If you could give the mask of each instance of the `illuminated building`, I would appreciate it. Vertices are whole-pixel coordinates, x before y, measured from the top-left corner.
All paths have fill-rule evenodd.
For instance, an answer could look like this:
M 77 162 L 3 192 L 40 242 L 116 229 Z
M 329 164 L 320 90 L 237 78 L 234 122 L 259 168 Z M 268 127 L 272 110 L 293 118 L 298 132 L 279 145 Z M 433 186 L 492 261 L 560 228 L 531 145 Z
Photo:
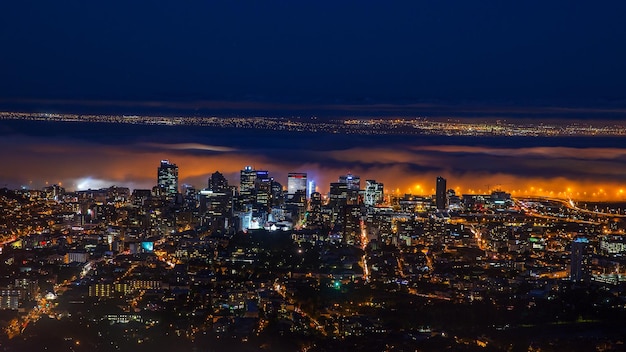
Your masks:
M 242 170 L 240 172 L 240 193 L 253 190 L 255 186 L 256 176 L 257 178 L 257 173 L 252 166 L 247 166 Z
M 157 185 L 164 190 L 164 194 L 167 199 L 174 199 L 178 191 L 178 168 L 176 164 L 171 163 L 167 160 L 162 160 L 160 165 L 158 171 Z
M 329 200 L 329 205 L 334 209 L 347 205 L 348 191 L 348 185 L 345 183 L 338 182 L 330 184 Z
M 198 191 L 191 185 L 184 184 L 182 187 L 183 193 L 182 191 L 183 201 L 183 209 L 186 211 L 193 211 L 197 206 Z
M 17 310 L 19 306 L 20 289 L 8 289 L 4 288 L 0 290 L 0 309 Z
M 626 238 L 622 236 L 604 236 L 600 241 L 600 248 L 602 252 L 611 255 L 623 253 L 626 253 Z
M 307 173 L 288 173 L 287 194 L 290 199 L 298 190 L 303 191 L 306 195 L 307 187 Z
M 233 209 L 234 192 L 233 187 L 229 186 L 227 179 L 221 173 L 216 171 L 208 180 L 208 188 L 199 192 L 200 203 L 200 212 L 205 214 L 204 224 L 215 230 L 220 230 L 227 227 L 228 219 Z
M 321 212 L 322 206 L 322 197 L 320 193 L 318 192 L 314 192 L 311 194 L 310 201 L 310 210 L 313 212 Z
M 436 206 L 437 210 L 445 210 L 447 206 L 446 183 L 446 179 L 440 176 L 436 178 Z
M 313 192 L 310 197 L 309 208 L 309 212 L 308 212 L 306 221 L 308 226 L 321 226 L 322 198 L 321 194 L 317 192 Z
M 23 299 L 31 299 L 36 296 L 38 289 L 38 280 L 34 279 L 24 278 L 15 279 L 15 284 L 13 288 L 21 290 Z
M 360 226 L 362 218 L 362 209 L 360 205 L 356 204 L 346 205 L 345 211 L 343 214 L 345 218 L 341 222 L 343 226 L 343 232 L 344 240 L 349 244 L 360 244 Z
M 51 199 L 58 200 L 61 195 L 65 194 L 65 189 L 60 186 L 55 184 L 55 185 L 50 186 L 43 189 L 46 195 L 46 198 Z
M 217 171 L 208 178 L 208 188 L 199 192 L 200 208 L 200 213 L 204 215 L 202 221 L 204 225 L 213 230 L 221 230 L 228 227 L 228 220 L 231 215 L 234 208 L 233 202 L 235 198 L 235 187 L 229 185 L 227 179 L 219 172 Z M 246 167 L 242 172 L 242 180 L 244 180 L 244 189 L 250 190 L 250 178 L 256 180 L 256 174 L 251 167 Z M 246 202 L 249 202 L 253 193 L 247 193 Z
M 285 208 L 291 212 L 293 219 L 304 219 L 306 208 L 306 190 L 298 190 L 292 197 L 287 200 L 285 204 Z
M 317 226 L 322 226 L 322 195 L 318 192 L 312 192 L 309 203 L 309 209 L 306 220 L 307 225 L 312 227 Z
M 249 204 L 255 201 L 255 186 L 257 175 L 257 173 L 252 166 L 247 166 L 242 170 L 240 172 L 240 185 L 239 189 L 240 197 L 240 208 L 245 204 Z
M 273 179 L 269 175 L 268 171 L 265 170 L 256 172 L 255 187 L 255 192 L 256 196 L 255 199 L 256 203 L 263 206 L 267 210 L 271 206 L 272 198 L 272 187 Z
M 374 180 L 366 180 L 365 195 L 364 204 L 368 206 L 374 206 L 383 202 L 384 198 L 384 185 Z
M 279 206 L 283 203 L 284 199 L 283 189 L 282 185 L 278 182 L 274 180 L 272 183 L 272 205 L 275 206 Z
M 584 282 L 588 280 L 588 262 L 587 247 L 589 244 L 589 240 L 583 237 L 579 237 L 572 242 L 571 249 L 571 260 L 570 277 L 571 281 L 578 282 Z
M 131 290 L 154 290 L 161 289 L 162 287 L 162 283 L 160 280 L 146 279 L 134 279 L 136 280 L 131 280 L 128 282 L 128 286 L 129 284 Z
M 89 286 L 89 296 L 92 297 L 99 297 L 108 298 L 112 297 L 115 292 L 113 283 L 96 283 Z
M 64 256 L 65 263 L 71 263 L 76 262 L 83 263 L 87 262 L 89 258 L 89 254 L 85 252 L 75 251 L 71 252 L 69 252 Z
M 360 178 L 359 176 L 355 176 L 350 173 L 346 174 L 348 175 L 343 175 L 339 177 L 339 182 L 342 183 L 347 184 L 348 189 L 353 190 L 360 190 Z
M 218 171 L 216 171 L 216 172 L 212 174 L 210 178 L 208 180 L 208 189 L 214 192 L 225 192 L 227 191 L 229 187 L 227 179 Z
M 140 315 L 136 314 L 109 314 L 104 316 L 104 319 L 108 320 L 111 324 L 127 324 L 131 322 L 134 322 L 143 323 L 143 319 Z

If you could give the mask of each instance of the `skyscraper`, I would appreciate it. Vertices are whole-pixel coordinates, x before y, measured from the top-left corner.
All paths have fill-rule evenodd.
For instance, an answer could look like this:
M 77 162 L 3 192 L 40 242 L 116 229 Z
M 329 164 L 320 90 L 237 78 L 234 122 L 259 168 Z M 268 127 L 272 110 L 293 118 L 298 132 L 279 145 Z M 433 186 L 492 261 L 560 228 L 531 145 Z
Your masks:
M 446 183 L 446 179 L 440 176 L 438 176 L 436 180 L 436 206 L 437 210 L 445 210 L 447 206 Z
M 364 204 L 368 206 L 374 206 L 383 202 L 384 198 L 384 185 L 374 180 L 366 180 L 365 195 Z
M 255 186 L 256 176 L 257 178 L 257 173 L 252 166 L 246 166 L 240 173 L 240 193 L 242 193 L 253 190 Z
M 575 282 L 583 282 L 588 280 L 588 266 L 587 247 L 589 243 L 588 238 L 580 237 L 575 239 L 572 243 L 571 248 L 571 258 L 570 279 Z
M 212 174 L 210 178 L 208 180 L 208 189 L 214 192 L 226 192 L 229 187 L 227 179 L 218 171 L 216 171 L 216 172 Z
M 347 205 L 348 191 L 348 187 L 346 183 L 339 182 L 335 183 L 330 183 L 329 202 L 329 206 L 335 211 L 338 209 Z
M 309 211 L 306 220 L 308 227 L 321 226 L 322 224 L 322 195 L 318 192 L 314 192 L 310 194 Z
M 267 208 L 271 207 L 272 199 L 272 188 L 273 178 L 270 177 L 268 171 L 264 170 L 263 171 L 259 170 L 256 175 L 255 185 L 256 203 L 260 204 Z
M 163 189 L 165 196 L 169 199 L 174 199 L 178 191 L 178 169 L 177 165 L 169 162 L 169 160 L 161 160 L 161 164 L 158 168 L 157 185 Z
M 288 178 L 287 189 L 288 197 L 292 197 L 297 191 L 303 191 L 306 195 L 307 187 L 307 173 L 288 173 Z
M 358 176 L 353 175 L 350 173 L 346 174 L 348 175 L 343 175 L 339 177 L 339 182 L 347 184 L 348 189 L 351 190 L 360 190 L 360 177 Z
M 244 207 L 242 205 L 254 203 L 256 201 L 255 186 L 256 181 L 257 177 L 257 171 L 251 166 L 246 166 L 240 173 L 240 184 L 239 191 L 240 195 L 239 200 L 240 207 Z

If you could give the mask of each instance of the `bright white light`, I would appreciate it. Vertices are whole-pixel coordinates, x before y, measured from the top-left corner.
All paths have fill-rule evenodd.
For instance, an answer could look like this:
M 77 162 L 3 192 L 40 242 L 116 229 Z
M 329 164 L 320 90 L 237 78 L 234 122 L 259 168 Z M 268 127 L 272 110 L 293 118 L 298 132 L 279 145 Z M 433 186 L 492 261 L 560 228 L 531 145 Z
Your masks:
M 113 186 L 125 187 L 134 188 L 135 184 L 132 182 L 117 181 L 111 180 L 98 179 L 89 176 L 81 178 L 75 179 L 73 183 L 75 186 L 75 190 L 88 190 L 90 189 L 95 190 L 103 188 L 107 188 Z
M 90 177 L 87 177 L 76 180 L 76 189 L 79 190 L 96 189 L 103 188 L 111 186 L 111 183 L 108 181 L 96 179 L 94 179 Z

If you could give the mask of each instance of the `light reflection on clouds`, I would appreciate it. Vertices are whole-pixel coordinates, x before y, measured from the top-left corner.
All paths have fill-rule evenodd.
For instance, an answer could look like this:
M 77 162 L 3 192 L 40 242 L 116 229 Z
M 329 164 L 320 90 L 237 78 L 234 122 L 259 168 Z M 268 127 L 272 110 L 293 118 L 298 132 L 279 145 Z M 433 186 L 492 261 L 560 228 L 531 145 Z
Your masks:
M 133 143 L 110 145 L 86 141 L 11 136 L 0 140 L 1 160 L 6 167 L 0 168 L 0 186 L 6 184 L 16 188 L 24 183 L 36 188 L 48 184 L 61 183 L 68 189 L 92 189 L 114 185 L 136 188 L 151 188 L 156 182 L 156 170 L 161 159 L 169 159 L 180 167 L 180 183 L 192 184 L 199 188 L 205 187 L 209 175 L 217 170 L 225 174 L 231 183 L 238 183 L 238 172 L 246 165 L 270 171 L 270 175 L 285 186 L 287 172 L 306 172 L 315 180 L 320 191 L 327 192 L 329 183 L 337 180 L 338 176 L 349 172 L 361 176 L 362 182 L 372 178 L 384 183 L 387 192 L 432 194 L 436 176 L 442 175 L 448 179 L 448 186 L 460 193 L 481 193 L 500 188 L 519 196 L 532 194 L 580 199 L 613 199 L 626 200 L 626 161 L 626 148 L 594 148 L 544 147 L 510 148 L 479 146 L 448 145 L 413 147 L 396 146 L 386 147 L 361 145 L 353 148 L 339 148 L 326 151 L 314 151 L 274 147 L 264 149 L 244 148 L 196 143 L 160 144 L 154 143 Z

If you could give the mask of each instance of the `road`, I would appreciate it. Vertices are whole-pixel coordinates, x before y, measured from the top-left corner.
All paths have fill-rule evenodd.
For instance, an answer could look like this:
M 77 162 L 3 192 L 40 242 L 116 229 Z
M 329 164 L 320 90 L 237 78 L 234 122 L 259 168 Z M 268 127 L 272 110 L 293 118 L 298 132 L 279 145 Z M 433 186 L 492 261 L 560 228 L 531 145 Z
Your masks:
M 87 270 L 82 270 L 78 277 L 74 277 L 70 280 L 66 280 L 62 283 L 54 285 L 54 298 L 48 298 L 40 292 L 36 295 L 35 300 L 37 303 L 27 314 L 19 318 L 13 319 L 5 330 L 9 340 L 21 334 L 31 322 L 36 322 L 44 315 L 50 315 L 54 313 L 54 300 L 70 288 L 72 284 L 86 276 L 93 267 L 94 263 L 100 260 L 93 260 L 85 264 L 85 268 L 90 268 Z

